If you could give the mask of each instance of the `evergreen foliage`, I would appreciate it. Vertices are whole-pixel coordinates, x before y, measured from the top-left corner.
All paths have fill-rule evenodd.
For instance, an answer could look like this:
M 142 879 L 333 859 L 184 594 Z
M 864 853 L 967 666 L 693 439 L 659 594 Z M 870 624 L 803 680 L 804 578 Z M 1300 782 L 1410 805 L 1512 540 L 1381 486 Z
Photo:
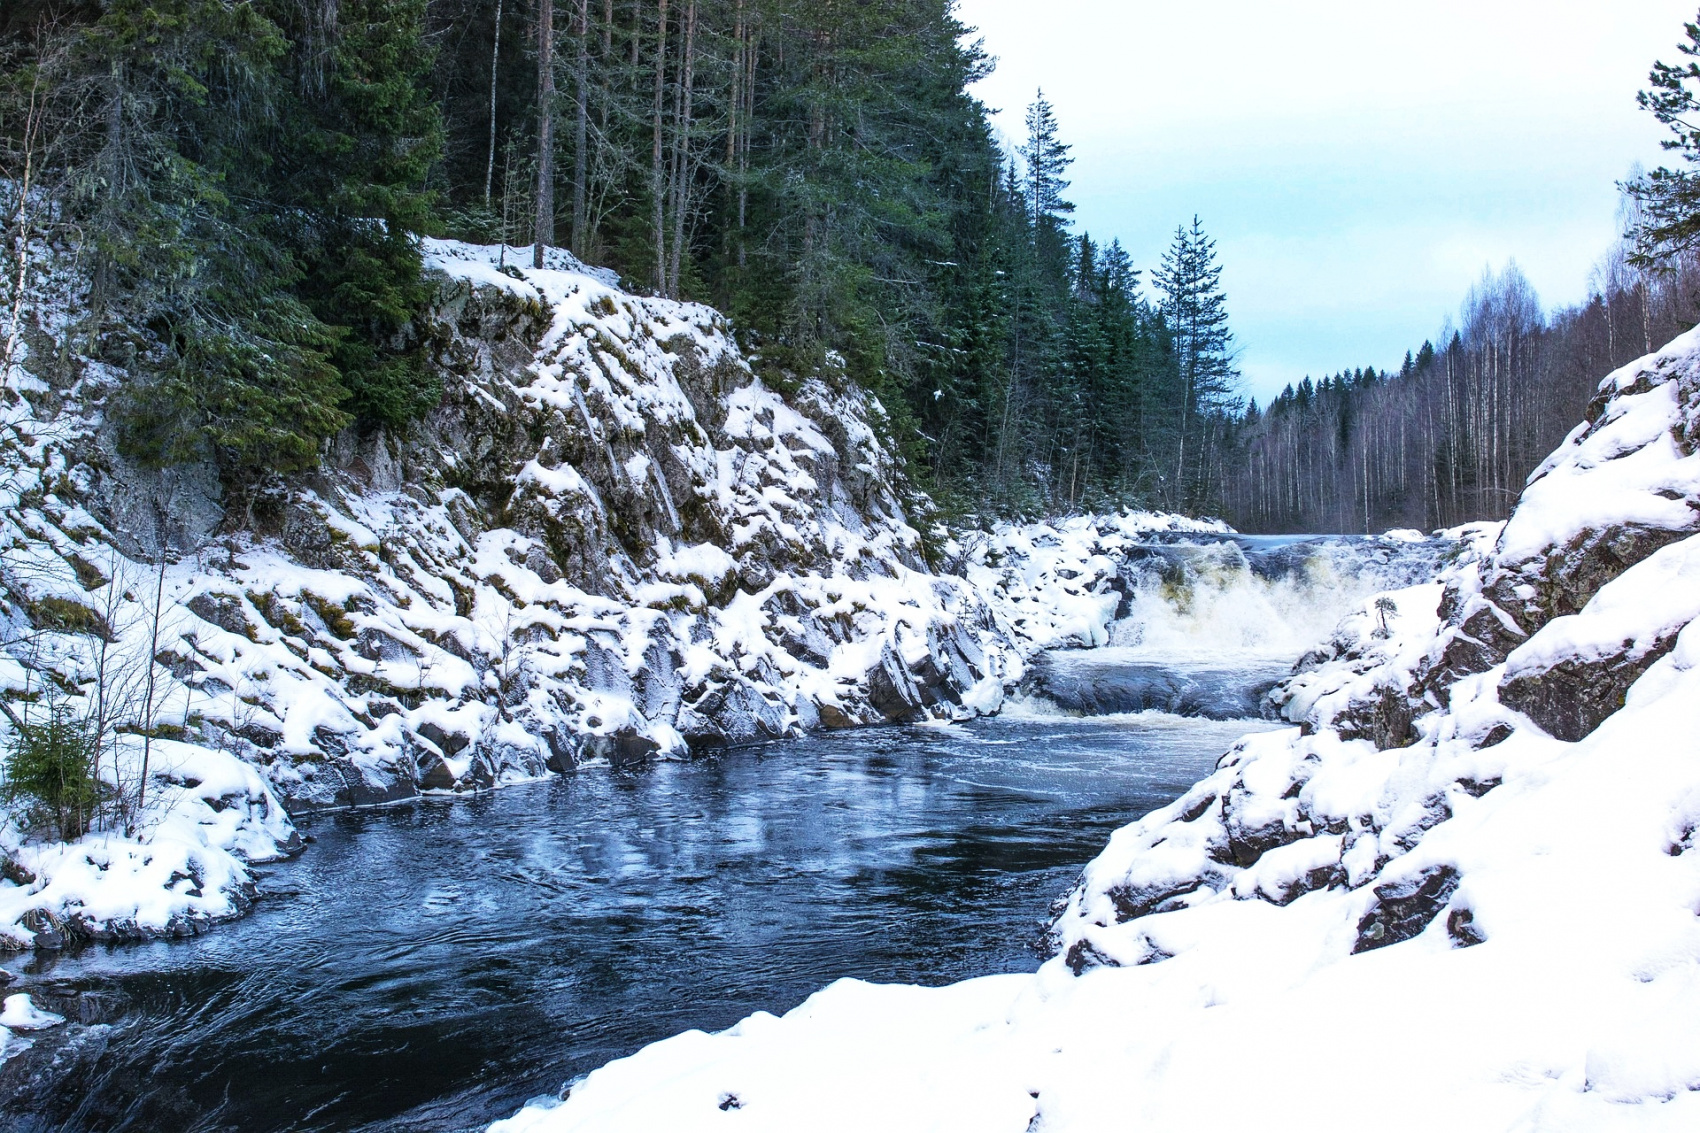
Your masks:
M 1648 267 L 1700 245 L 1700 177 L 1690 168 L 1660 168 L 1632 180 L 1625 186 L 1640 202 L 1643 214 L 1633 234 L 1636 241 L 1635 263 Z M 1687 60 L 1677 65 L 1656 61 L 1649 75 L 1649 89 L 1639 93 L 1637 102 L 1673 134 L 1661 143 L 1665 149 L 1679 154 L 1688 167 L 1700 162 L 1700 100 L 1690 86 L 1700 81 L 1700 23 L 1684 23 L 1685 40 L 1676 49 Z
M 703 300 L 728 311 L 762 376 L 781 386 L 841 358 L 846 376 L 876 392 L 919 484 L 961 508 L 1036 511 L 1125 503 L 1213 507 L 1221 477 L 1204 473 L 1225 435 L 1233 373 L 1213 249 L 1195 220 L 1158 282 L 1180 289 L 1152 306 L 1126 253 L 1071 230 L 1064 130 L 1042 93 L 1027 111 L 1028 136 L 1012 155 L 1001 151 L 971 87 L 992 65 L 945 0 L 119 0 L 102 4 L 40 1 L 0 18 L 0 47 L 23 63 L 63 57 L 50 76 L 63 185 L 61 222 L 79 232 L 97 257 L 97 314 L 86 334 L 100 355 L 132 375 L 122 414 L 129 451 L 160 463 L 215 456 L 235 489 L 313 466 L 326 439 L 347 426 L 403 428 L 440 398 L 412 327 L 428 296 L 414 237 L 435 232 L 523 247 L 563 231 L 575 252 L 659 293 Z M 0 105 L 0 141 L 10 153 L 30 144 Z
M 1161 309 L 1170 331 L 1174 358 L 1180 380 L 1180 417 L 1176 442 L 1175 479 L 1182 499 L 1190 500 L 1209 495 L 1217 427 L 1234 409 L 1234 390 L 1239 375 L 1233 364 L 1232 341 L 1221 283 L 1222 267 L 1216 262 L 1214 242 L 1205 235 L 1196 215 L 1190 227 L 1180 226 L 1154 278 L 1161 295 Z
M 91 827 L 101 796 L 101 786 L 95 772 L 96 743 L 87 726 L 62 698 L 51 699 L 44 718 L 22 720 L 15 726 L 4 760 L 5 779 L 0 785 L 0 795 L 8 804 L 24 804 L 31 821 L 46 828 L 54 840 L 74 841 Z

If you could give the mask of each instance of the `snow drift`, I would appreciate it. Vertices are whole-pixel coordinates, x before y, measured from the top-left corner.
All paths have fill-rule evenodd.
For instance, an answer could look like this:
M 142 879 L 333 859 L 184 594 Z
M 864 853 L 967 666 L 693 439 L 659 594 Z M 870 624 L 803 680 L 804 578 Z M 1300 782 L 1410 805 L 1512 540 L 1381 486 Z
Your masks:
M 1534 475 L 1509 522 L 1460 531 L 1460 549 L 1439 580 L 1367 599 L 1273 697 L 1292 728 L 1248 737 L 1184 798 L 1121 830 L 1086 871 L 1051 930 L 1057 954 L 1035 975 L 994 976 L 938 990 L 836 983 L 782 1018 L 758 1014 L 721 1035 L 682 1034 L 591 1074 L 561 1103 L 535 1103 L 491 1133 L 668 1128 L 1077 1131 L 1294 1128 L 1368 1122 L 1385 1129 L 1689 1129 L 1700 1127 L 1700 635 L 1694 621 L 1700 550 L 1700 331 L 1606 378 L 1585 422 Z

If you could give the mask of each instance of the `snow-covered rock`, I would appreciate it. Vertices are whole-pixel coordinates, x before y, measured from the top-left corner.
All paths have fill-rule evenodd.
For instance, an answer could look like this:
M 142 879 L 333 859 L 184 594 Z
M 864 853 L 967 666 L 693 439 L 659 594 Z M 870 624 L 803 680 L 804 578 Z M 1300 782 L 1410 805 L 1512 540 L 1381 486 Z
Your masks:
M 0 1011 L 0 1027 L 16 1030 L 35 1030 L 56 1026 L 65 1022 L 64 1017 L 36 1007 L 28 993 L 16 993 L 5 997 L 3 1007 Z
M 251 890 L 244 864 L 291 848 L 287 811 L 373 803 L 532 779 L 590 762 L 666 757 L 813 729 L 995 712 L 1019 663 L 971 582 L 930 571 L 902 503 L 900 469 L 881 439 L 883 409 L 833 366 L 769 389 L 740 354 L 724 319 L 709 308 L 624 293 L 612 277 L 551 251 L 543 270 L 517 266 L 514 251 L 427 240 L 424 259 L 436 296 L 415 335 L 445 391 L 441 405 L 406 433 L 337 437 L 319 474 L 268 488 L 231 514 L 210 467 L 149 472 L 119 454 L 105 407 L 125 375 L 77 353 L 70 331 L 88 286 L 71 256 L 43 252 L 28 313 L 27 351 L 0 391 L 1 696 L 27 716 L 48 680 L 84 707 L 109 673 L 152 686 L 146 729 L 169 734 L 197 784 L 249 775 L 235 809 L 174 789 L 157 763 L 154 811 L 138 841 L 99 833 L 64 848 L 28 840 L 15 820 L 3 835 L 26 885 L 0 892 L 0 939 L 169 932 L 239 912 Z
M 19 1037 L 18 1032 L 30 1032 L 58 1026 L 65 1022 L 65 1017 L 37 1007 L 28 993 L 16 993 L 5 997 L 3 1007 L 0 1011 L 0 1064 L 32 1046 L 32 1040 Z
M 1024 523 L 998 522 L 989 531 L 958 534 L 947 553 L 955 560 L 956 568 L 984 594 L 1012 639 L 1029 655 L 1044 650 L 1108 645 L 1114 623 L 1128 612 L 1131 557 L 1148 551 L 1154 539 L 1230 535 L 1232 529 L 1218 520 L 1198 520 L 1169 514 L 1129 511 L 1118 514 L 1076 516 L 1052 522 Z
M 16 814 L 0 827 L 0 848 L 8 857 L 7 877 L 0 881 L 0 948 L 61 947 L 75 939 L 117 942 L 189 936 L 249 911 L 257 891 L 248 867 L 298 853 L 303 844 L 282 805 L 258 771 L 231 754 L 184 742 L 155 740 L 149 753 L 152 796 L 136 836 L 127 837 L 115 830 L 97 830 L 69 843 L 27 838 Z M 139 777 L 140 741 L 127 735 L 117 748 L 118 768 L 103 767 L 104 778 L 135 783 Z
M 1588 420 L 1535 475 L 1508 523 L 1460 531 L 1457 553 L 1438 581 L 1367 600 L 1274 697 L 1293 727 L 1246 737 L 1182 799 L 1119 831 L 1085 871 L 1052 929 L 1057 955 L 1034 976 L 1001 976 L 936 990 L 838 982 L 781 1019 L 759 1015 L 720 1035 L 680 1035 L 589 1075 L 559 1106 L 536 1105 L 494 1128 L 502 1133 L 707 1128 L 1037 1131 L 1292 1129 L 1361 1123 L 1388 1130 L 1684 1130 L 1700 1127 L 1700 642 L 1693 562 L 1700 553 L 1700 466 L 1694 453 L 1700 410 L 1700 332 L 1607 378 Z

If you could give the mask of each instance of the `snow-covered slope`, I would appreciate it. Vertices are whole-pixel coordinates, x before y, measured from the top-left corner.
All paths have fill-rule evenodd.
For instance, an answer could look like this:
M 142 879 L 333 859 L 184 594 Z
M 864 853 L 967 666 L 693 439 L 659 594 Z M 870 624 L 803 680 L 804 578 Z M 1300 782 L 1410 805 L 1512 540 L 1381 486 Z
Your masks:
M 712 309 L 623 293 L 608 276 L 552 251 L 547 269 L 520 268 L 531 252 L 428 241 L 424 252 L 437 298 L 417 334 L 446 390 L 441 406 L 407 434 L 339 437 L 319 475 L 265 492 L 241 515 L 227 514 L 210 468 L 150 473 L 118 455 L 104 409 L 122 374 L 76 354 L 69 333 L 86 286 L 71 257 L 43 249 L 22 364 L 6 375 L 0 457 L 1 696 L 24 713 L 50 679 L 84 705 L 101 666 L 157 681 L 144 726 L 178 740 L 184 794 L 240 778 L 251 823 L 236 832 L 222 803 L 195 822 L 165 786 L 156 791 L 151 847 L 180 827 L 205 843 L 198 866 L 164 869 L 166 854 L 99 833 L 61 854 L 26 845 L 18 814 L 6 816 L 0 839 L 23 867 L 0 885 L 0 937 L 31 940 L 18 918 L 38 909 L 38 942 L 134 919 L 152 932 L 230 914 L 244 898 L 243 856 L 263 858 L 292 849 L 285 810 L 371 803 L 529 779 L 589 762 L 674 755 L 810 729 L 996 710 L 1012 656 L 988 609 L 965 580 L 930 573 L 897 495 L 897 465 L 879 439 L 880 406 L 831 367 L 781 395 L 755 376 Z M 151 857 L 116 898 L 92 894 L 90 881 L 130 875 L 103 865 L 111 854 Z M 163 887 L 193 895 L 162 907 L 148 891 L 155 871 Z M 153 571 L 161 536 L 170 549 L 163 576 Z M 177 774 L 170 759 L 153 765 L 155 778 Z
M 533 1105 L 491 1133 L 643 1129 L 1067 1131 L 1245 1129 L 1689 1130 L 1700 1127 L 1700 633 L 1700 331 L 1607 378 L 1587 420 L 1535 475 L 1508 524 L 1470 530 L 1440 580 L 1367 600 L 1277 696 L 1293 728 L 1247 737 L 1187 796 L 1119 832 L 1086 871 L 1052 930 L 1058 953 L 1036 976 L 998 976 L 941 989 L 879 987 L 843 980 L 779 1020 L 761 1014 L 720 1035 L 684 1034 L 592 1074 L 560 1106 Z

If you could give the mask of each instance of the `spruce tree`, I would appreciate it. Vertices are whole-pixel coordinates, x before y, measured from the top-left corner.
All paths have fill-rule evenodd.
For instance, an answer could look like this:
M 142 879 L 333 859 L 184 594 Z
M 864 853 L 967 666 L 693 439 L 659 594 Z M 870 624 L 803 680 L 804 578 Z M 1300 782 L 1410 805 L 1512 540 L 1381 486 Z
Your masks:
M 1691 168 L 1700 162 L 1700 99 L 1690 85 L 1700 82 L 1700 22 L 1684 24 L 1685 39 L 1676 48 L 1686 61 L 1676 65 L 1656 61 L 1649 75 L 1649 89 L 1638 93 L 1638 103 L 1673 135 L 1661 142 L 1664 149 L 1679 154 L 1688 168 L 1659 168 L 1624 185 L 1640 204 L 1642 220 L 1629 235 L 1636 241 L 1632 261 L 1645 266 L 1667 259 L 1700 244 L 1700 178 Z
M 1019 151 L 1025 166 L 1024 190 L 1038 265 L 1048 276 L 1061 301 L 1068 270 L 1067 228 L 1074 206 L 1064 195 L 1069 185 L 1065 175 L 1073 160 L 1069 146 L 1061 141 L 1059 127 L 1053 108 L 1040 90 L 1026 113 L 1027 138 Z
M 117 400 L 124 444 L 135 456 L 163 463 L 213 455 L 238 488 L 270 473 L 304 469 L 316 459 L 319 442 L 348 423 L 338 406 L 345 393 L 329 357 L 337 337 L 313 316 L 293 291 L 303 273 L 264 205 L 271 149 L 256 143 L 273 120 L 278 68 L 289 47 L 280 29 L 255 7 L 208 0 L 115 0 L 79 39 L 82 74 L 71 81 L 98 84 L 104 128 L 85 165 L 91 196 L 69 204 L 92 248 L 95 265 L 94 319 L 98 327 L 149 328 L 162 349 L 110 358 L 139 371 Z M 119 332 L 106 349 L 123 350 L 131 335 Z
M 437 199 L 426 183 L 441 150 L 440 115 L 425 86 L 432 56 L 425 38 L 426 0 L 340 0 L 320 97 L 309 94 L 298 103 L 296 143 L 274 181 L 285 214 L 303 221 L 291 234 L 303 266 L 302 296 L 337 339 L 332 358 L 350 395 L 344 407 L 367 425 L 399 426 L 436 404 L 441 392 L 415 350 L 397 347 L 397 342 L 428 297 L 415 236 L 435 229 Z M 299 89 L 304 71 L 316 65 L 299 47 L 292 60 Z
M 1204 234 L 1197 215 L 1189 226 L 1180 226 L 1154 277 L 1162 296 L 1161 310 L 1173 338 L 1173 346 L 1180 383 L 1178 432 L 1176 437 L 1174 499 L 1184 507 L 1197 502 L 1196 488 L 1206 455 L 1207 429 L 1211 415 L 1231 407 L 1237 378 L 1225 299 L 1221 284 L 1222 267 L 1216 262 L 1215 243 Z

